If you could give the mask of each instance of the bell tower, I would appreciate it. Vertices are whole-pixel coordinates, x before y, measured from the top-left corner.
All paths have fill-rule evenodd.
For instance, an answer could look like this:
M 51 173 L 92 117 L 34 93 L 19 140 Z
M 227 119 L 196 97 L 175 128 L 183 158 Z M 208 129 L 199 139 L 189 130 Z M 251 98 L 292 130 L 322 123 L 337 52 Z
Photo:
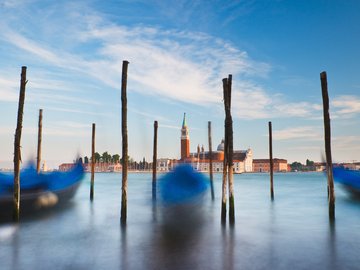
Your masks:
M 184 113 L 183 121 L 181 131 L 181 160 L 185 160 L 186 158 L 190 157 L 190 145 L 189 132 L 186 121 L 186 113 Z

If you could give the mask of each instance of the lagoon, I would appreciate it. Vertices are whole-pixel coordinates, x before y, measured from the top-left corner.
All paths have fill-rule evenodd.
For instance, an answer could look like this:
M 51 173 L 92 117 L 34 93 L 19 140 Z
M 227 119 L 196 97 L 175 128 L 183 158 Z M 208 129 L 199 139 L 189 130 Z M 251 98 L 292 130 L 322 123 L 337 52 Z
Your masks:
M 196 223 L 190 216 L 188 224 L 183 215 L 172 215 L 177 224 L 181 224 L 180 231 L 170 230 L 164 224 L 166 209 L 160 205 L 153 206 L 152 199 L 151 173 L 131 173 L 128 177 L 128 217 L 126 229 L 120 227 L 121 174 L 113 173 L 97 173 L 95 177 L 95 190 L 93 203 L 89 201 L 90 175 L 86 174 L 78 192 L 71 202 L 61 209 L 31 218 L 22 219 L 19 225 L 9 224 L 0 224 L 0 257 L 1 269 L 360 269 L 360 202 L 352 200 L 340 185 L 335 185 L 336 199 L 336 220 L 334 225 L 329 224 L 326 185 L 326 177 L 321 173 L 279 173 L 274 175 L 275 201 L 270 201 L 269 174 L 246 174 L 234 175 L 235 199 L 235 227 L 222 226 L 220 221 L 221 199 L 221 174 L 214 174 L 215 201 L 211 200 L 210 191 L 205 195 L 202 202 L 193 206 L 198 209 Z

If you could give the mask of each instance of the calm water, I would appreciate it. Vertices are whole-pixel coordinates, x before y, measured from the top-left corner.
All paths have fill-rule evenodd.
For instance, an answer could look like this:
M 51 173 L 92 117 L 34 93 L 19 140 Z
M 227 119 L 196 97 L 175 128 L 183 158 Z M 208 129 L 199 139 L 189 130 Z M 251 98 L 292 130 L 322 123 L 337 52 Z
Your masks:
M 233 229 L 228 226 L 222 227 L 220 223 L 221 175 L 215 175 L 215 202 L 211 201 L 210 192 L 206 195 L 202 204 L 193 205 L 188 217 L 177 209 L 170 210 L 160 206 L 154 207 L 151 200 L 151 174 L 129 174 L 128 199 L 128 223 L 124 230 L 120 226 L 121 174 L 95 174 L 95 198 L 92 204 L 89 200 L 89 174 L 84 180 L 75 198 L 63 209 L 29 220 L 23 220 L 20 225 L 0 224 L 0 269 L 360 269 L 360 202 L 351 200 L 348 195 L 336 184 L 336 222 L 334 226 L 329 226 L 325 176 L 319 173 L 287 173 L 274 175 L 275 202 L 271 202 L 269 195 L 269 178 L 267 174 L 249 174 L 235 175 L 235 199 L 236 223 Z M 168 226 L 169 216 L 175 221 Z

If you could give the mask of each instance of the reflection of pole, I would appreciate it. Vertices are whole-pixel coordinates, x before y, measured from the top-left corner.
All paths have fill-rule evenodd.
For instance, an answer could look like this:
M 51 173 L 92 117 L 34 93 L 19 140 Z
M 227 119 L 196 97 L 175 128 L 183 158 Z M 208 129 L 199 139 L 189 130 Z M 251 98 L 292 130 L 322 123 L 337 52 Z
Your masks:
M 268 127 L 269 125 L 269 152 L 270 170 L 270 188 L 271 200 L 274 200 L 274 196 L 273 181 L 273 161 L 272 144 L 272 124 L 269 120 Z
M 157 138 L 158 122 L 156 121 L 154 121 L 154 135 L 153 152 L 153 166 L 152 183 L 152 196 L 153 200 L 156 200 L 156 181 L 157 157 Z
M 40 173 L 41 159 L 41 152 L 42 134 L 42 109 L 40 109 L 39 112 L 38 130 L 38 139 L 37 156 L 37 173 Z
M 21 151 L 21 147 L 20 149 L 22 127 L 23 117 L 23 113 L 25 97 L 25 87 L 27 82 L 26 77 L 26 72 L 27 66 L 22 66 L 21 76 L 20 91 L 19 100 L 17 120 L 17 126 L 15 134 L 14 151 L 14 179 L 13 214 L 13 220 L 17 222 L 19 221 L 20 213 L 20 173 Z
M 95 163 L 95 123 L 93 123 L 92 126 L 92 148 L 91 165 L 91 183 L 90 194 L 90 198 L 91 202 L 93 200 L 94 192 L 94 181 Z
M 213 172 L 212 155 L 212 145 L 211 128 L 211 121 L 208 121 L 208 133 L 209 151 L 209 173 L 210 177 L 211 193 L 212 200 L 214 200 L 214 195 L 213 178 Z
M 325 137 L 325 148 L 326 158 L 327 176 L 328 180 L 329 206 L 329 216 L 330 220 L 335 220 L 335 195 L 334 188 L 333 171 L 332 167 L 331 144 L 331 130 L 330 125 L 329 106 L 329 102 L 327 82 L 327 77 L 326 72 L 322 72 L 320 75 L 322 92 L 323 104 L 324 129 Z
M 122 72 L 121 98 L 122 104 L 122 189 L 121 212 L 121 224 L 125 225 L 127 218 L 127 186 L 128 158 L 128 145 L 127 122 L 127 98 L 126 94 L 127 82 L 127 73 L 129 61 L 123 61 Z

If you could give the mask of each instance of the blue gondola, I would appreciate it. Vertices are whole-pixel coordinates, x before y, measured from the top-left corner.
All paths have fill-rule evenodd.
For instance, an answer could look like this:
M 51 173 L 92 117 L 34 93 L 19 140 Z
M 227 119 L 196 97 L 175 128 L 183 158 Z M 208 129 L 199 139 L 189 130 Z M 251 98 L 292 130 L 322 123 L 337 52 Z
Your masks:
M 337 167 L 333 168 L 333 170 L 334 180 L 340 183 L 344 186 L 344 188 L 350 192 L 352 196 L 358 199 L 360 199 L 360 171 L 350 170 L 346 169 L 342 167 Z
M 37 174 L 35 167 L 31 165 L 21 171 L 20 178 L 20 210 L 21 214 L 25 214 L 42 209 L 49 208 L 64 203 L 74 196 L 80 184 L 84 174 L 84 170 L 81 163 L 76 163 L 74 167 L 68 172 L 59 172 L 43 173 Z M 13 209 L 13 200 L 14 178 L 14 174 L 0 173 L 0 217 L 4 217 L 9 216 Z

